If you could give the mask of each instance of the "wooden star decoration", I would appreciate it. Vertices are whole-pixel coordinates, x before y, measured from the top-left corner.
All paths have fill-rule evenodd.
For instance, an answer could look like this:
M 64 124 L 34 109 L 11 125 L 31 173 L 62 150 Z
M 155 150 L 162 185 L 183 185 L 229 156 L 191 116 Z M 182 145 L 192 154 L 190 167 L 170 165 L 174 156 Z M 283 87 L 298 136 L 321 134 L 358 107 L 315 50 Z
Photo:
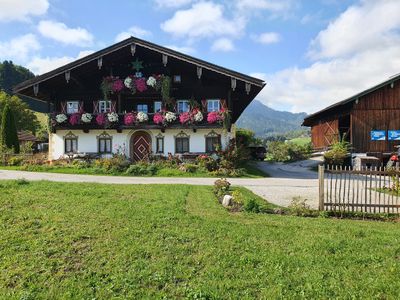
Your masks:
M 144 68 L 143 65 L 143 61 L 139 61 L 137 57 L 136 60 L 131 63 L 132 67 L 132 69 L 133 69 L 137 72 L 138 72 L 142 69 Z

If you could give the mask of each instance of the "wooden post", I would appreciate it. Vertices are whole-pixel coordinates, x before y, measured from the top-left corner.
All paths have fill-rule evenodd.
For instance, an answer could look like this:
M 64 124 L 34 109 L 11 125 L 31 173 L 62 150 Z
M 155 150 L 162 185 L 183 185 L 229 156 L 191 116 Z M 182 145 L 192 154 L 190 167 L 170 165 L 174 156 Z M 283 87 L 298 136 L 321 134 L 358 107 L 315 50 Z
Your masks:
M 324 165 L 319 165 L 318 168 L 319 187 L 319 210 L 322 211 L 324 210 Z

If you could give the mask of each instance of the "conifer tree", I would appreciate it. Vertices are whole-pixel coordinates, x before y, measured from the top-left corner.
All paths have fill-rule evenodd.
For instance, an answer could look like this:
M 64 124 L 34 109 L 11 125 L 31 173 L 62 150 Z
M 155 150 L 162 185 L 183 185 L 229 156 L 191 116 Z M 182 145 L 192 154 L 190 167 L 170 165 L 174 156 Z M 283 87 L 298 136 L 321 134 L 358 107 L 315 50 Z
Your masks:
M 17 131 L 14 116 L 12 111 L 7 103 L 4 108 L 3 111 L 1 122 L 0 133 L 0 138 L 1 144 L 10 149 L 13 149 L 14 153 L 18 153 L 21 151 L 20 150 Z

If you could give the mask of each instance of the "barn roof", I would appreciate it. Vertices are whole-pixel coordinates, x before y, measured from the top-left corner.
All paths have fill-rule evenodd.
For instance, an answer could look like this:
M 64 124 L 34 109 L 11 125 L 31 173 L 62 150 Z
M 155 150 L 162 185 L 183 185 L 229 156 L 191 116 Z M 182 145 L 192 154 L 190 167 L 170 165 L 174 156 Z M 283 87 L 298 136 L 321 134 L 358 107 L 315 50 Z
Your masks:
M 334 111 L 343 110 L 347 109 L 351 105 L 358 99 L 363 96 L 375 91 L 383 87 L 393 83 L 400 79 L 400 73 L 390 77 L 386 80 L 374 86 L 352 96 L 348 98 L 327 107 L 317 112 L 307 116 L 304 120 L 302 126 L 310 126 L 316 121 L 320 118 Z
M 34 85 L 59 75 L 65 72 L 78 67 L 89 62 L 116 51 L 134 44 L 134 45 L 143 47 L 175 58 L 198 66 L 206 69 L 250 83 L 261 88 L 265 86 L 265 82 L 257 78 L 246 75 L 242 73 L 231 70 L 179 52 L 141 39 L 134 37 L 129 37 L 127 39 L 89 55 L 58 68 L 21 83 L 14 87 L 14 92 L 18 93 Z

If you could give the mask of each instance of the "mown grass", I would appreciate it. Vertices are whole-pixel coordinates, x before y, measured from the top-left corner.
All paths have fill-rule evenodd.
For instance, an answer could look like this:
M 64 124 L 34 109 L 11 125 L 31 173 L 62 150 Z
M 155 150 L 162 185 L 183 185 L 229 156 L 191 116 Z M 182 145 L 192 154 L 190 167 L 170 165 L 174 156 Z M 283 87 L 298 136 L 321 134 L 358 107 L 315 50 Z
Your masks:
M 219 205 L 212 192 L 212 187 L 172 185 L 118 185 L 29 182 L 21 180 L 0 183 L 0 298 L 9 299 L 185 299 L 362 298 L 395 299 L 400 293 L 400 226 L 396 223 L 344 220 L 241 213 L 230 213 Z M 257 197 L 250 192 L 242 189 L 246 197 Z
M 288 141 L 294 144 L 296 144 L 300 146 L 304 146 L 310 143 L 311 143 L 311 137 L 297 137 L 299 138 L 295 138 Z
M 76 174 L 99 175 L 124 176 L 167 177 L 209 177 L 216 178 L 220 177 L 209 172 L 198 170 L 194 172 L 188 172 L 182 171 L 176 168 L 170 168 L 166 167 L 159 169 L 152 175 L 131 175 L 124 172 L 114 171 L 93 167 L 77 167 L 71 164 L 70 166 L 35 165 L 15 166 L 0 166 L 0 169 L 9 170 L 14 170 L 36 172 L 62 173 L 65 174 Z M 270 176 L 249 162 L 243 165 L 243 173 L 238 177 L 249 178 L 258 178 L 266 177 Z

